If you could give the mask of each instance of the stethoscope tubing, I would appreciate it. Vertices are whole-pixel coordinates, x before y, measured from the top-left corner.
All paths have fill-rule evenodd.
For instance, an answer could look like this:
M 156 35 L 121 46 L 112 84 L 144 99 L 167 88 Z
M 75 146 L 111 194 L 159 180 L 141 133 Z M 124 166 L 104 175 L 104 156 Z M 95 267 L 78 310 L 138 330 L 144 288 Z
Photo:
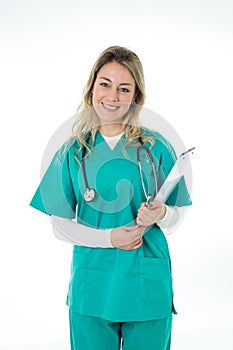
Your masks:
M 139 170 L 141 182 L 143 190 L 146 200 L 146 205 L 148 206 L 150 201 L 154 199 L 156 196 L 158 189 L 158 187 L 156 173 L 154 160 L 149 148 L 148 148 L 142 144 L 142 142 L 141 137 L 139 140 L 141 144 L 138 146 L 137 151 L 137 162 Z M 143 177 L 143 172 L 141 162 L 140 151 L 142 150 L 146 151 L 151 163 L 153 175 L 155 183 L 155 189 L 153 195 L 151 193 L 147 193 Z M 90 202 L 94 200 L 96 196 L 97 193 L 95 189 L 89 187 L 85 163 L 86 148 L 84 145 L 82 152 L 82 157 L 81 166 L 83 174 L 85 184 L 84 199 L 85 201 Z M 87 144 L 91 136 L 91 133 L 88 133 L 86 140 Z
M 158 191 L 158 186 L 154 159 L 149 149 L 150 148 L 148 148 L 142 144 L 137 148 L 137 160 L 140 176 L 142 186 L 144 194 L 146 198 L 146 206 L 148 206 L 150 202 L 150 201 L 154 200 Z M 140 151 L 142 150 L 146 151 L 146 152 L 149 157 L 151 163 L 152 169 L 155 185 L 155 189 L 153 195 L 150 193 L 147 194 L 143 178 L 142 167 L 141 162 Z

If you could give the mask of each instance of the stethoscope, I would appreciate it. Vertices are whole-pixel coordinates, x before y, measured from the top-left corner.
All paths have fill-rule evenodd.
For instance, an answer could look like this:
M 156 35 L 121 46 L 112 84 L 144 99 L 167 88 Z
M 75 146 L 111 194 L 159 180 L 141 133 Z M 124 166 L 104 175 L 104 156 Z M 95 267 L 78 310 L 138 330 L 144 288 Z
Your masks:
M 87 148 L 84 146 L 82 150 L 82 161 L 81 165 L 84 179 L 85 185 L 85 190 L 83 196 L 84 200 L 87 202 L 92 202 L 95 198 L 97 194 L 97 193 L 95 190 L 95 189 L 89 187 L 88 181 L 87 178 L 85 162 L 85 157 Z M 86 141 L 87 145 L 92 133 L 89 132 L 85 141 Z
M 154 159 L 149 149 L 142 144 L 142 141 L 139 137 L 140 145 L 137 149 L 137 162 L 139 170 L 141 183 L 142 185 L 143 191 L 146 198 L 146 203 L 147 207 L 150 202 L 150 201 L 154 199 L 157 193 L 158 187 L 156 173 L 155 168 L 155 164 Z M 146 151 L 147 159 L 151 164 L 152 171 L 155 185 L 155 189 L 153 194 L 149 193 L 147 193 L 145 183 L 143 177 L 143 172 L 141 158 L 142 151 Z M 88 183 L 86 170 L 85 161 L 85 157 L 87 148 L 84 146 L 82 150 L 82 160 L 81 164 L 85 185 L 85 190 L 83 194 L 83 197 L 86 202 L 91 202 L 96 198 L 97 194 L 96 190 L 95 189 L 90 187 Z M 89 132 L 86 139 L 87 144 L 91 136 Z
M 142 141 L 140 137 L 139 140 L 141 144 L 137 149 L 137 160 L 140 176 L 140 178 L 144 194 L 146 198 L 146 206 L 148 206 L 151 201 L 155 198 L 158 191 L 158 186 L 156 174 L 155 165 L 154 159 L 149 149 L 150 148 L 148 148 L 142 144 Z M 154 185 L 154 191 L 153 196 L 151 193 L 147 193 L 143 177 L 143 171 L 142 167 L 141 158 L 142 151 L 145 151 L 147 156 L 146 161 L 151 163 L 152 173 L 153 173 Z M 145 158 L 145 154 L 144 152 L 144 156 Z

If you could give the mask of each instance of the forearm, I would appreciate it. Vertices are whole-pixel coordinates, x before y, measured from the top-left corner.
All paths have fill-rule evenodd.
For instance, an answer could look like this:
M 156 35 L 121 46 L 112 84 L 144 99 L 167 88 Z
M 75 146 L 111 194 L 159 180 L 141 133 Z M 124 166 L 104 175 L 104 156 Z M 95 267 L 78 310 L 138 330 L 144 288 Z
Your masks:
M 74 245 L 90 247 L 97 248 L 113 248 L 111 240 L 111 229 L 101 230 L 103 229 L 97 229 L 86 226 L 74 221 L 55 216 L 52 216 L 52 227 L 55 237 L 61 240 Z
M 52 216 L 52 226 L 53 232 L 56 238 L 63 241 L 74 245 L 90 247 L 97 248 L 115 248 L 112 244 L 111 237 L 111 233 L 112 229 L 107 229 L 105 230 L 93 228 L 86 226 L 74 221 L 55 216 Z M 177 224 L 183 216 L 186 207 L 178 207 L 166 206 L 166 213 L 162 220 L 158 221 L 157 224 L 164 232 L 165 234 L 169 234 L 173 232 Z
M 186 210 L 187 210 L 187 206 L 180 207 L 176 206 L 167 206 L 166 204 L 166 213 L 162 220 L 158 221 L 156 224 L 162 229 L 165 234 L 171 234 L 175 229 L 180 221 L 183 217 Z

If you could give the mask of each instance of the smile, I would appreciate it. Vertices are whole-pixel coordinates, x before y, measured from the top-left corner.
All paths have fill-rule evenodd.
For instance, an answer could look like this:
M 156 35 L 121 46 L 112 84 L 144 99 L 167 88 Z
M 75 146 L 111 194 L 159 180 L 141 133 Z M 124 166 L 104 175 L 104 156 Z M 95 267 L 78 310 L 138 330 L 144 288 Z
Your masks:
M 104 108 L 105 109 L 109 111 L 115 111 L 119 109 L 120 107 L 121 106 L 117 106 L 106 104 L 102 102 L 101 103 L 101 104 Z

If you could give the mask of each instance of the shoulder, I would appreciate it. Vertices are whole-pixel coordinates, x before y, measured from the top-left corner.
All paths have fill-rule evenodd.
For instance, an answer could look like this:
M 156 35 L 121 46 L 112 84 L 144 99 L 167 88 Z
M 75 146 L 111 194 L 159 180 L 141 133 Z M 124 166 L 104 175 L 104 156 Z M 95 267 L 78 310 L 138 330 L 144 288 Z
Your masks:
M 53 159 L 53 163 L 54 162 L 61 165 L 68 160 L 74 159 L 76 153 L 80 148 L 80 144 L 78 140 L 74 140 L 73 138 L 70 138 L 61 145 L 58 149 L 54 155 Z
M 141 130 L 141 135 L 145 137 L 149 137 L 152 138 L 156 141 L 162 142 L 165 143 L 169 141 L 163 136 L 162 135 L 162 134 L 155 130 L 149 129 L 145 127 L 141 127 L 140 132 Z
M 175 157 L 176 159 L 176 155 L 173 147 L 169 140 L 162 135 L 162 134 L 157 131 L 155 131 L 144 127 L 140 129 L 143 136 L 151 140 L 152 140 L 153 143 L 151 149 L 152 152 L 164 154 L 164 155 L 169 154 Z

